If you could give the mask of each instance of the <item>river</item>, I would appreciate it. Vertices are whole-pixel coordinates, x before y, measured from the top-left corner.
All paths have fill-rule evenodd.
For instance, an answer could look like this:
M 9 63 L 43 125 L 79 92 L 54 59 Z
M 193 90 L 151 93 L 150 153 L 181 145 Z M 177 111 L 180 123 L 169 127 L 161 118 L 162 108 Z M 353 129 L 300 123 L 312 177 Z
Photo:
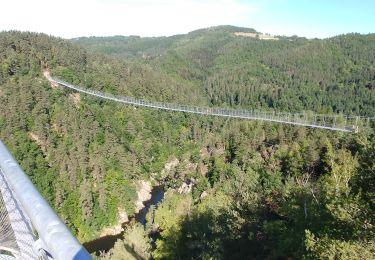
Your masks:
M 124 231 L 119 234 L 115 235 L 110 235 L 102 237 L 83 243 L 83 245 L 87 250 L 90 254 L 95 252 L 98 256 L 100 253 L 100 251 L 109 251 L 114 245 L 117 240 L 123 237 Z M 163 186 L 153 186 L 151 193 L 151 199 L 142 203 L 146 206 L 141 210 L 133 217 L 129 218 L 129 222 L 122 223 L 123 228 L 128 224 L 134 219 L 144 225 L 146 224 L 146 215 L 151 207 L 149 206 L 155 205 L 159 202 L 164 198 L 164 191 Z

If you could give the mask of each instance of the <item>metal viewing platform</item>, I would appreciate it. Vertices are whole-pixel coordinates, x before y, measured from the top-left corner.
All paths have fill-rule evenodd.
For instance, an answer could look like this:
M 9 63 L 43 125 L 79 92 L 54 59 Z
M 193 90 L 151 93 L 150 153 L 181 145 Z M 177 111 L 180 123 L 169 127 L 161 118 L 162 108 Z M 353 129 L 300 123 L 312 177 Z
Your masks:
M 89 254 L 72 234 L 50 206 L 40 194 L 2 142 L 0 140 L 0 189 L 1 193 L 0 200 L 0 260 L 5 259 L 55 259 L 68 260 L 70 259 L 81 260 L 92 259 Z

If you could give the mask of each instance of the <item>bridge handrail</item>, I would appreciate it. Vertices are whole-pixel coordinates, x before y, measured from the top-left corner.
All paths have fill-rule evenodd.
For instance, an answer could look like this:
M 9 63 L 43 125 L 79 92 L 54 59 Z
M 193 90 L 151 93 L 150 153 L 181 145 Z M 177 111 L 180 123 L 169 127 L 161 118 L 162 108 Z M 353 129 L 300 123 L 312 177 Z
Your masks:
M 7 149 L 5 145 L 0 140 L 0 166 L 9 184 L 12 188 L 26 213 L 30 219 L 33 226 L 38 233 L 43 249 L 55 259 L 59 259 L 63 260 L 68 259 L 77 259 L 81 260 L 92 259 L 90 255 L 86 250 L 70 232 L 69 230 L 46 201 L 40 194 L 27 176 Z

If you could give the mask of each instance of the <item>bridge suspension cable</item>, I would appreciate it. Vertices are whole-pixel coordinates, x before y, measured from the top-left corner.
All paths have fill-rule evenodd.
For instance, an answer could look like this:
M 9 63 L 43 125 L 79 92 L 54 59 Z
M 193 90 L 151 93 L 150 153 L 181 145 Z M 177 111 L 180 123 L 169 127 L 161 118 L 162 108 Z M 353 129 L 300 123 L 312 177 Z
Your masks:
M 158 102 L 152 102 L 135 98 L 115 95 L 98 91 L 84 87 L 74 85 L 57 78 L 49 76 L 49 73 L 45 73 L 45 77 L 52 83 L 86 94 L 104 99 L 127 104 L 132 105 L 164 110 L 175 111 L 205 115 L 256 120 L 266 121 L 280 123 L 331 130 L 335 131 L 350 132 L 358 132 L 360 128 L 368 127 L 371 120 L 375 118 L 356 116 L 332 115 L 326 115 L 310 113 L 290 113 L 269 111 L 265 112 L 254 110 L 242 110 L 226 108 L 199 107 L 195 106 Z

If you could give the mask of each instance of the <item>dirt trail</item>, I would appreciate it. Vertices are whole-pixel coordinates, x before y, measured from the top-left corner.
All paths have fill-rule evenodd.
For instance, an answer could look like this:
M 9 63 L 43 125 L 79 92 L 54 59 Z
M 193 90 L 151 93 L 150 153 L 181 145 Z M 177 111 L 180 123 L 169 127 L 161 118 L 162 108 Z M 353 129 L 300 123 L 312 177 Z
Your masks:
M 52 88 L 57 88 L 58 86 L 58 84 L 57 83 L 52 81 L 50 74 L 50 71 L 48 69 L 44 69 L 46 70 L 43 70 L 43 75 L 50 83 Z

